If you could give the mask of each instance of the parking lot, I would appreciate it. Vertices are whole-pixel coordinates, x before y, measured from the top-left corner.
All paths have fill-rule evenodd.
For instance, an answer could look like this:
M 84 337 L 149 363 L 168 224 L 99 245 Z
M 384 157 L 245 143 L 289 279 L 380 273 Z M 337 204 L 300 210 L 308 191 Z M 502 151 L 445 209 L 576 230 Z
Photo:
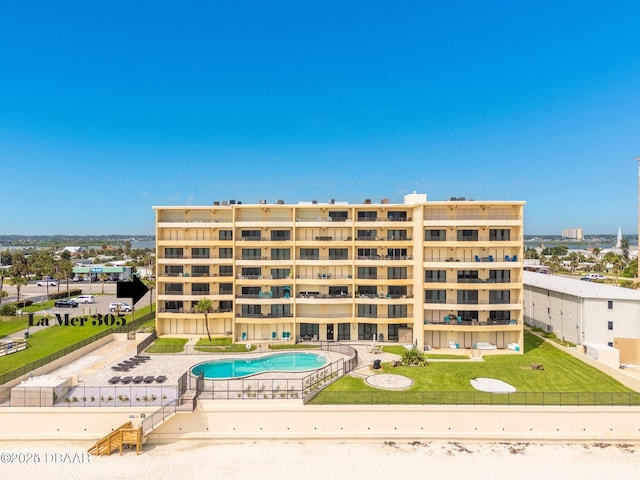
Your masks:
M 58 308 L 52 307 L 41 312 L 53 315 L 57 313 L 69 313 L 70 316 L 83 316 L 98 313 L 104 314 L 109 313 L 109 304 L 116 301 L 128 303 L 132 305 L 131 299 L 118 299 L 116 296 L 117 287 L 115 282 L 96 283 L 84 282 L 73 282 L 69 281 L 69 290 L 81 289 L 83 294 L 95 295 L 96 303 L 88 304 L 79 304 L 77 308 L 67 308 L 69 307 Z M 40 302 L 47 296 L 47 287 L 38 287 L 35 281 L 22 287 L 20 291 L 20 299 L 28 299 L 36 303 Z M 15 286 L 9 285 L 5 282 L 3 289 L 9 293 L 9 297 L 4 299 L 3 303 L 16 300 L 17 294 Z M 54 287 L 49 286 L 48 289 L 49 294 L 67 291 L 67 287 L 66 282 Z M 135 306 L 136 309 L 149 305 L 149 292 Z

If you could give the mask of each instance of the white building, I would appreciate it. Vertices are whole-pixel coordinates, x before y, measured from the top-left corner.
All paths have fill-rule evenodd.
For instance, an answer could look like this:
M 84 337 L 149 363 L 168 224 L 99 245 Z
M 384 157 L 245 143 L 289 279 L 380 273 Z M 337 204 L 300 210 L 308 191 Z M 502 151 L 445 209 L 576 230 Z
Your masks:
M 562 229 L 562 238 L 564 238 L 574 240 L 583 240 L 584 238 L 583 229 L 581 228 L 570 228 L 566 229 Z
M 589 282 L 560 276 L 546 275 L 524 271 L 524 322 L 554 333 L 560 338 L 576 344 L 606 345 L 613 347 L 616 339 L 640 339 L 640 291 L 598 283 Z

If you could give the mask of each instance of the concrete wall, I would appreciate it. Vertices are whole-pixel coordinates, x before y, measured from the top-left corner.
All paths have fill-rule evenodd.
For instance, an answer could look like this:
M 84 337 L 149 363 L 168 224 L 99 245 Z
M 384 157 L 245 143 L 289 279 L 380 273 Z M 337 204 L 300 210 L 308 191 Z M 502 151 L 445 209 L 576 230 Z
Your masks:
M 299 401 L 276 401 L 206 401 L 200 402 L 194 413 L 178 413 L 157 428 L 148 438 L 149 443 L 171 442 L 180 439 L 200 439 L 223 440 L 252 439 L 455 439 L 491 440 L 623 441 L 634 442 L 640 441 L 640 407 L 523 407 L 378 405 L 356 406 L 305 406 Z M 136 427 L 140 422 L 140 414 L 152 412 L 140 410 L 92 408 L 33 408 L 0 409 L 0 440 L 87 440 L 87 448 L 94 442 L 130 419 Z

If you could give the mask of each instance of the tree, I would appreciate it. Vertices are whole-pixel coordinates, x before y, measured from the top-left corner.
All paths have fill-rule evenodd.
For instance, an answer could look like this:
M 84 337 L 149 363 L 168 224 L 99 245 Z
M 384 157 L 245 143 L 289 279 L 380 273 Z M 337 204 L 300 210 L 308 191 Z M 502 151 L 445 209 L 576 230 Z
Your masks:
M 211 341 L 211 337 L 209 328 L 208 319 L 208 314 L 211 310 L 212 305 L 212 301 L 207 298 L 203 298 L 198 301 L 196 308 L 196 312 L 200 313 L 204 313 L 205 321 L 205 325 L 209 341 Z
M 104 294 L 104 288 L 105 282 L 111 277 L 105 273 L 101 273 L 99 276 L 99 280 L 101 281 L 102 287 L 102 294 Z
M 143 280 L 143 283 L 149 288 L 150 300 L 150 310 L 152 313 L 153 309 L 153 291 L 156 285 L 156 281 L 148 278 Z
M 17 302 L 21 301 L 20 300 L 20 293 L 21 287 L 27 285 L 28 283 L 27 279 L 25 277 L 21 276 L 14 276 L 9 279 L 9 283 L 15 286 L 16 287 L 17 295 Z
M 70 259 L 60 258 L 56 263 L 56 277 L 58 281 L 59 286 L 61 280 L 66 280 L 66 284 L 67 292 L 69 292 L 69 279 L 73 272 L 73 264 Z
M 2 290 L 0 290 L 0 304 L 2 301 L 2 299 L 8 296 L 8 293 L 6 291 Z
M 622 257 L 623 255 L 624 259 L 628 261 L 629 257 L 629 239 L 625 237 L 621 240 Z

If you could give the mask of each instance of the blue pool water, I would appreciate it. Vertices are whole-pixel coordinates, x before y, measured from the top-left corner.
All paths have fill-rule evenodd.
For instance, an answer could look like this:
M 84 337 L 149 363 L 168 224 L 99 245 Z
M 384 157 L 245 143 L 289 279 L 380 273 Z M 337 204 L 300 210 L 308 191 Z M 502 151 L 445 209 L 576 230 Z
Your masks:
M 309 353 L 280 353 L 257 358 L 245 359 L 240 359 L 218 360 L 205 362 L 194 366 L 191 370 L 192 374 L 198 376 L 202 373 L 206 379 L 224 379 L 244 377 L 260 373 L 276 371 L 295 372 L 312 370 L 326 365 L 327 359 L 321 355 Z

